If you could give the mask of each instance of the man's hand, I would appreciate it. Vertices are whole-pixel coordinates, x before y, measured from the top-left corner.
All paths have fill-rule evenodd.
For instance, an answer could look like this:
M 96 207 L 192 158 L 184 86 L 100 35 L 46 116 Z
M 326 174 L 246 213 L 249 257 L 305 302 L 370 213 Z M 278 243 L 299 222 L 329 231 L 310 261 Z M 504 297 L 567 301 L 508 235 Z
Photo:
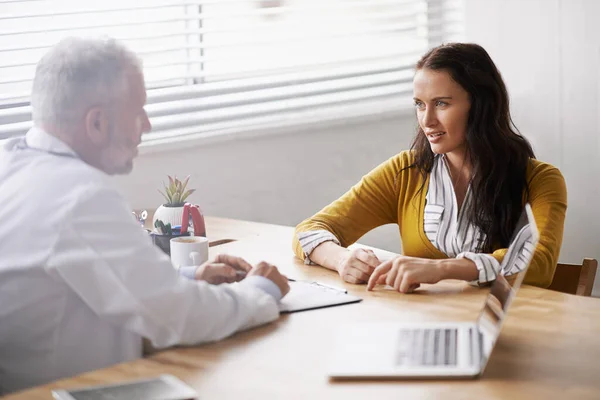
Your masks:
M 247 276 L 262 276 L 270 280 L 276 284 L 280 290 L 283 298 L 289 291 L 290 289 L 288 282 L 288 278 L 280 273 L 277 267 L 266 262 L 262 261 L 256 265 L 253 269 L 248 272 Z
M 369 280 L 367 289 L 372 290 L 376 284 L 386 284 L 403 293 L 410 293 L 419 287 L 421 283 L 433 284 L 438 282 L 444 278 L 442 269 L 437 260 L 434 260 L 403 256 L 398 256 L 379 265 L 374 271 Z
M 250 264 L 242 258 L 223 254 L 219 254 L 214 260 L 206 262 L 197 268 L 195 274 L 195 279 L 207 281 L 208 283 L 215 284 L 230 283 L 242 280 L 245 276 L 252 268 Z
M 373 272 L 381 263 L 372 250 L 359 248 L 358 249 L 348 250 L 344 255 L 338 265 L 337 270 L 342 279 L 347 282 L 357 284 L 366 283 Z

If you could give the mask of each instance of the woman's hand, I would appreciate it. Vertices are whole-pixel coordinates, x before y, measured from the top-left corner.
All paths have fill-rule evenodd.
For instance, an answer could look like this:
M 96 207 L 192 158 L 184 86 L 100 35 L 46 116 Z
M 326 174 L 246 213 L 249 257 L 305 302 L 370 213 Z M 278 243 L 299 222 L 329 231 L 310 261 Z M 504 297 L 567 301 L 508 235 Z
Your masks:
M 223 254 L 219 254 L 214 260 L 208 261 L 197 268 L 195 274 L 195 279 L 207 281 L 208 283 L 215 284 L 230 283 L 242 280 L 252 268 L 250 264 L 242 258 Z
M 344 252 L 339 263 L 338 262 L 337 270 L 342 279 L 347 282 L 357 284 L 366 283 L 377 266 L 381 264 L 381 262 L 372 250 L 359 248 L 358 249 L 348 250 Z
M 445 278 L 444 277 L 443 270 L 438 260 L 427 259 L 403 256 L 398 256 L 381 264 L 375 269 L 370 277 L 367 288 L 368 290 L 372 290 L 376 284 L 386 284 L 403 293 L 411 293 L 423 283 L 434 284 Z

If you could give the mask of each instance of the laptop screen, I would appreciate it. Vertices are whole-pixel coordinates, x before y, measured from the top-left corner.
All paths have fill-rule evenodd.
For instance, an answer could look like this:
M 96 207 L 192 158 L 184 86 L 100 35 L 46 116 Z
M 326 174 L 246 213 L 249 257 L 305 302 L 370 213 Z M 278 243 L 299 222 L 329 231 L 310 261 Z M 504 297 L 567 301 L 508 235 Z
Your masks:
M 529 204 L 527 204 L 522 217 L 501 265 L 502 273 L 498 275 L 491 287 L 490 293 L 486 299 L 484 307 L 478 319 L 479 330 L 482 335 L 482 358 L 481 362 L 482 370 L 485 366 L 500 332 L 505 315 L 523 280 L 533 256 L 539 237 L 536 225 Z

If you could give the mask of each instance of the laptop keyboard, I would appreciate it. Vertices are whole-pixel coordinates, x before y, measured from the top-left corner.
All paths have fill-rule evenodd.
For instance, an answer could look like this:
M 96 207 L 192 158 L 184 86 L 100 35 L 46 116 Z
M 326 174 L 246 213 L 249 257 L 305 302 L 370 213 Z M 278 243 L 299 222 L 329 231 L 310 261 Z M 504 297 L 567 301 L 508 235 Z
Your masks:
M 440 329 L 431 328 L 433 329 L 408 329 L 400 331 L 399 338 L 397 360 L 397 365 L 406 366 L 457 366 L 457 349 L 458 329 L 454 328 Z

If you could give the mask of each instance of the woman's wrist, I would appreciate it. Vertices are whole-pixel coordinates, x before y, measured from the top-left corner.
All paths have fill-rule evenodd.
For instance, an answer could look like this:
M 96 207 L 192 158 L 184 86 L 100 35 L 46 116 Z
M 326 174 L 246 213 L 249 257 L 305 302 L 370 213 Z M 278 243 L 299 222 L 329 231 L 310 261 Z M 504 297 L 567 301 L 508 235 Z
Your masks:
M 332 241 L 326 241 L 317 246 L 310 255 L 311 261 L 319 265 L 332 270 L 337 271 L 343 260 L 345 254 L 349 251 Z
M 434 261 L 440 275 L 440 280 L 447 279 L 456 279 L 468 281 L 478 280 L 479 276 L 479 272 L 475 263 L 468 259 L 464 258 L 460 259 L 449 258 L 447 259 L 432 260 Z

